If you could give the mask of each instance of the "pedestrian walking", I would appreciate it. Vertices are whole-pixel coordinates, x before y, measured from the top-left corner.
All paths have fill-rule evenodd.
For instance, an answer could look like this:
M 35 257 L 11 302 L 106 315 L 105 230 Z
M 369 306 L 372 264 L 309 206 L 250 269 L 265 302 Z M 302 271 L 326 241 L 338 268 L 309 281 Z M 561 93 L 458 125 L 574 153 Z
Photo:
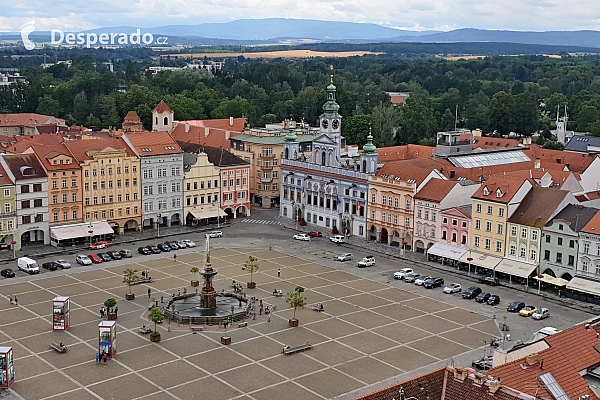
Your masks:
M 10 295 L 9 299 L 11 306 L 13 303 L 13 297 L 14 296 Z
M 104 307 L 101 307 L 101 309 L 99 311 L 101 318 L 104 318 Z
M 18 299 L 16 295 L 15 294 L 14 299 L 15 305 L 18 305 Z
M 277 274 L 279 278 L 281 274 L 281 269 L 279 268 L 278 267 Z
M 148 288 L 147 290 L 148 298 L 152 297 L 151 296 L 151 288 Z
M 142 279 L 144 279 L 146 275 L 144 270 L 143 272 L 142 270 L 141 275 Z
M 183 290 L 183 294 L 186 295 L 187 293 L 187 288 L 184 288 Z
M 117 316 L 118 312 L 118 307 L 115 307 L 114 310 L 115 318 Z
M 104 352 L 103 357 L 104 364 L 106 364 L 108 357 L 106 352 L 105 354 Z
M 100 357 L 98 351 L 96 354 L 96 364 L 99 364 L 100 360 Z
M 270 322 L 271 318 L 270 320 L 270 314 L 268 314 L 267 317 L 267 322 L 271 323 Z
M 175 263 L 177 260 L 177 256 L 175 253 L 173 256 Z

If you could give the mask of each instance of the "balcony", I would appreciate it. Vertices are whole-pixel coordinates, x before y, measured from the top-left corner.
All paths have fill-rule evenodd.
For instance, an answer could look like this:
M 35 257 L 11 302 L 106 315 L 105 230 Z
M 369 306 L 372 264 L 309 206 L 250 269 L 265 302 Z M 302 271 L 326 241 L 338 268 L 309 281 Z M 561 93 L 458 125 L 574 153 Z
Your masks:
M 274 180 L 271 178 L 261 178 L 260 182 L 263 183 L 270 183 Z
M 269 159 L 277 157 L 276 156 L 276 154 L 274 153 L 269 154 L 259 153 L 259 158 L 265 158 Z
M 466 145 L 470 145 L 470 140 L 458 140 L 454 141 L 438 140 L 437 145 L 448 146 Z

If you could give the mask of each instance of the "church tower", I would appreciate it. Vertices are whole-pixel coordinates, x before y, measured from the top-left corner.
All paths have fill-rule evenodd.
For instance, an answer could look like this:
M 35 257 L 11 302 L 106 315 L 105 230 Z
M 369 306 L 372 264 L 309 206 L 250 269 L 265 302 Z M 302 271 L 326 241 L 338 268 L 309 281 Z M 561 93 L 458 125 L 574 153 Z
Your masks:
M 174 113 L 168 106 L 165 102 L 161 100 L 159 104 L 152 110 L 152 131 L 166 131 L 170 132 L 173 127 L 174 123 Z
M 339 145 L 341 145 L 341 117 L 338 112 L 339 106 L 336 101 L 336 87 L 333 83 L 333 74 L 330 77 L 330 83 L 327 87 L 328 98 L 326 102 L 322 107 L 324 112 L 320 117 L 320 133 L 325 134 Z
M 562 144 L 566 144 L 566 135 L 568 119 L 567 110 L 567 106 L 565 105 L 564 115 L 561 119 L 560 114 L 560 105 L 557 105 L 556 133 L 557 141 Z
M 371 174 L 375 173 L 377 170 L 378 154 L 376 151 L 376 147 L 373 143 L 373 138 L 371 130 L 371 127 L 369 127 L 369 133 L 367 137 L 367 143 L 363 147 L 364 151 L 360 154 L 359 158 L 360 162 L 360 171 L 364 173 Z
M 295 126 L 290 122 L 288 134 L 285 136 L 284 149 L 284 159 L 295 160 L 299 157 L 299 142 L 295 133 Z

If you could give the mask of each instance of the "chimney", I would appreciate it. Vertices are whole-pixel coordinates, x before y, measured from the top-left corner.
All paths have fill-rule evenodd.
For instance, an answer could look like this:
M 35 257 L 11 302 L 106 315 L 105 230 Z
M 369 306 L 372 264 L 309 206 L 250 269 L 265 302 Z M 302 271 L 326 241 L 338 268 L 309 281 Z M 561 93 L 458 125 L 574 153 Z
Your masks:
M 234 125 L 234 117 L 230 117 L 230 122 L 229 120 L 230 127 L 233 127 Z
M 562 158 L 558 158 L 557 160 L 557 164 L 558 162 L 560 164 L 562 160 L 560 159 Z
M 205 137 L 209 136 L 210 127 L 209 129 L 209 127 L 205 127 Z
M 535 163 L 535 168 L 538 169 L 541 167 L 541 160 L 540 158 L 536 158 Z
M 230 136 L 230 132 L 231 131 L 227 130 L 225 132 L 225 139 L 228 140 L 229 140 Z M 233 118 L 232 116 L 231 118 Z
M 456 171 L 452 170 L 450 172 L 450 177 L 451 179 L 455 177 L 455 172 Z
M 186 123 L 185 126 L 185 133 L 188 133 L 190 128 L 189 123 Z
M 489 392 L 493 394 L 497 392 L 502 386 L 500 379 L 498 379 L 490 382 L 489 387 Z

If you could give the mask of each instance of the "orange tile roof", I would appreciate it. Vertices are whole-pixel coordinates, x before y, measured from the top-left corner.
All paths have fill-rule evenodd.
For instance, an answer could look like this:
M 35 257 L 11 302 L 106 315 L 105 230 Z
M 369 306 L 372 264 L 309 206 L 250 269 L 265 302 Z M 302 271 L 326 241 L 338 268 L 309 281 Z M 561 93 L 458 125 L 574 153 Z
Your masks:
M 40 144 L 61 144 L 64 140 L 64 135 L 60 134 L 45 134 L 43 135 L 21 135 L 13 137 L 18 141 L 27 140 Z
M 415 180 L 418 185 L 431 173 L 434 168 L 439 170 L 440 164 L 436 161 L 428 159 L 414 159 L 412 160 L 406 160 L 386 162 L 382 168 L 376 173 L 376 176 L 387 175 L 397 177 L 404 181 Z
M 408 144 L 408 145 L 385 147 L 379 148 L 376 150 L 378 154 L 378 162 L 382 162 L 404 160 L 420 158 L 430 159 L 432 154 L 435 153 L 435 147 L 425 146 L 424 145 Z
M 592 219 L 580 230 L 583 232 L 594 234 L 600 234 L 600 213 L 596 213 Z
M 165 100 L 161 100 L 157 106 L 152 110 L 153 112 L 155 111 L 159 113 L 162 113 L 166 111 L 169 112 L 173 113 L 173 112 L 169 107 L 164 101 Z
M 206 134 L 206 127 L 202 127 L 193 125 L 188 125 L 188 132 L 186 132 L 186 124 L 178 123 L 171 132 L 172 137 L 177 141 L 199 144 L 226 149 L 230 149 L 231 147 L 230 141 L 227 137 L 227 132 L 229 132 L 229 138 L 241 135 L 241 131 L 226 130 L 212 127 L 208 127 L 208 137 Z
M 137 111 L 129 111 L 125 117 L 124 120 L 125 121 L 140 122 L 140 118 L 136 112 Z
M 245 128 L 247 121 L 245 118 L 233 118 L 233 126 L 229 118 L 225 118 L 223 119 L 209 119 L 201 120 L 179 121 L 175 121 L 179 124 L 189 124 L 190 126 L 207 127 L 216 129 L 229 130 L 239 132 L 243 132 Z
M 77 160 L 81 163 L 82 162 L 91 159 L 86 152 L 91 151 L 99 151 L 109 147 L 116 149 L 125 149 L 128 156 L 137 157 L 133 151 L 122 138 L 118 137 L 114 138 L 106 138 L 91 140 L 70 141 L 65 143 L 66 146 Z
M 33 127 L 50 123 L 53 117 L 52 116 L 44 115 L 33 113 L 14 113 L 12 114 L 0 114 L 0 127 L 9 126 L 22 126 Z
M 58 170 L 79 169 L 80 167 L 79 163 L 74 157 L 69 150 L 64 144 L 54 145 L 47 145 L 43 146 L 38 144 L 36 144 L 31 147 L 42 163 L 46 170 Z M 71 164 L 60 164 L 56 165 L 52 164 L 51 159 L 61 154 L 72 158 L 73 160 Z
M 501 203 L 509 203 L 517 192 L 525 182 L 529 181 L 533 185 L 537 185 L 526 178 L 517 177 L 505 175 L 491 175 L 486 182 L 482 183 L 481 187 L 473 194 L 472 198 Z M 503 195 L 499 199 L 497 196 L 495 191 L 499 188 Z M 489 195 L 484 195 L 484 190 L 486 187 L 489 191 Z
M 135 149 L 140 157 L 158 155 L 175 154 L 182 153 L 182 150 L 176 142 L 167 131 L 142 131 L 144 132 L 128 133 L 123 135 Z
M 0 163 L 0 185 L 10 185 L 14 184 L 14 183 L 11 178 L 10 178 L 6 172 L 6 171 L 2 165 Z
M 529 365 L 524 358 L 495 367 L 490 370 L 490 375 L 501 378 L 503 384 L 531 395 L 535 394 L 538 389 L 537 378 L 544 373 L 550 372 L 567 395 L 574 399 L 584 395 L 589 395 L 590 399 L 599 400 L 579 372 L 600 363 L 600 352 L 596 349 L 599 344 L 597 326 L 586 329 L 585 324 L 580 324 L 542 339 L 551 347 L 538 353 L 538 362 Z M 544 386 L 539 384 L 539 395 L 552 398 Z M 524 370 L 521 365 L 525 366 Z
M 591 156 L 590 154 L 565 152 L 563 151 L 547 149 L 542 148 L 534 144 L 528 146 L 529 148 L 522 151 L 533 160 L 540 158 L 540 167 L 546 169 L 563 170 L 566 166 L 568 170 L 575 172 L 580 173 L 585 171 L 589 165 L 593 162 L 596 157 L 595 155 Z
M 440 179 L 430 179 L 419 191 L 414 197 L 417 199 L 427 200 L 436 202 L 440 203 L 457 184 L 457 181 L 444 180 Z
M 472 146 L 473 149 L 479 148 L 484 149 L 495 149 L 493 148 L 516 147 L 522 144 L 517 139 L 505 138 L 485 137 L 481 137 L 476 137 L 473 139 Z
M 38 160 L 35 154 L 8 154 L 3 156 L 4 159 L 8 167 L 16 180 L 33 179 L 47 177 L 46 172 Z M 32 175 L 22 175 L 25 169 L 22 167 L 29 167 L 36 172 Z

